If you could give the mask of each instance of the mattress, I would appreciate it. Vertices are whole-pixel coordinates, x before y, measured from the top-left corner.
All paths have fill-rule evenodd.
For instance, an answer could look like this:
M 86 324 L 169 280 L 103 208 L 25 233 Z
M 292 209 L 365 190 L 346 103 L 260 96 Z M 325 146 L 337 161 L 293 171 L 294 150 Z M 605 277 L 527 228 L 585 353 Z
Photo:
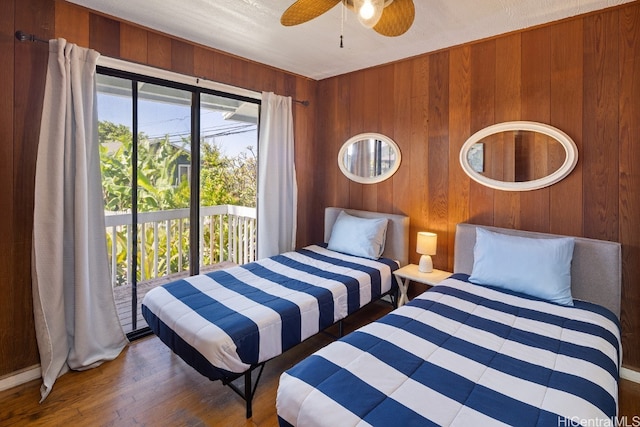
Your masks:
M 263 362 L 267 361 L 354 312 L 371 301 L 394 289 L 395 282 L 392 273 L 397 267 L 397 263 L 389 259 L 372 260 L 335 252 L 317 244 L 296 251 L 286 253 L 247 264 L 179 280 L 154 289 L 145 296 L 142 303 L 142 313 L 153 332 L 178 355 L 202 374 L 213 380 L 236 376 Z
M 467 425 L 559 426 L 611 421 L 617 414 L 617 385 L 621 356 L 619 323 L 613 313 L 597 305 L 575 300 L 575 307 L 556 305 L 527 296 L 468 283 L 465 275 L 454 275 L 402 307 L 318 351 L 281 375 L 277 396 L 277 411 L 281 426 L 430 425 Z

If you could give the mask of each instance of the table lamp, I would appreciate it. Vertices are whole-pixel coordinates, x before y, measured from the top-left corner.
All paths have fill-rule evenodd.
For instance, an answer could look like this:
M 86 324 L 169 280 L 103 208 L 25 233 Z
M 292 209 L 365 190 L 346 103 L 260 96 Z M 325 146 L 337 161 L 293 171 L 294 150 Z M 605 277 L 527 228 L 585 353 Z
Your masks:
M 433 263 L 430 255 L 436 255 L 437 241 L 437 234 L 430 232 L 418 232 L 416 250 L 421 256 L 419 263 L 418 271 L 427 273 L 433 271 Z

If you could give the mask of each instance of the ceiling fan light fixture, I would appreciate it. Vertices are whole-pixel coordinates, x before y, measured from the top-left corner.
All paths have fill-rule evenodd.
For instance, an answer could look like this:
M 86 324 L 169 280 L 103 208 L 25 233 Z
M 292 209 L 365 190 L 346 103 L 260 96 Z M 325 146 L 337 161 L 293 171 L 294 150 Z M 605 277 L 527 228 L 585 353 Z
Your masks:
M 385 0 L 353 0 L 354 9 L 361 24 L 368 28 L 373 28 L 377 24 L 381 17 L 385 4 Z
M 298 25 L 318 17 L 342 2 L 343 8 L 342 23 L 344 27 L 345 9 L 353 11 L 362 25 L 373 30 L 380 35 L 388 37 L 396 37 L 402 35 L 412 26 L 415 16 L 415 8 L 413 0 L 296 0 L 282 15 L 280 21 L 282 25 L 289 26 Z

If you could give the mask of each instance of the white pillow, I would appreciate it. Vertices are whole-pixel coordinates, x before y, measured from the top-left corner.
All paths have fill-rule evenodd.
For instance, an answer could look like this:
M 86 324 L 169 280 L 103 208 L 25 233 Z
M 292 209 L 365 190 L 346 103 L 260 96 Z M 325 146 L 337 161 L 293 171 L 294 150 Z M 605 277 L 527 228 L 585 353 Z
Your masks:
M 574 244 L 574 239 L 569 237 L 557 238 L 532 238 L 507 235 L 493 232 L 480 228 L 476 228 L 476 243 L 474 249 L 474 261 L 472 273 L 469 279 L 472 283 L 489 285 L 507 289 L 530 295 L 563 305 L 574 305 L 571 293 L 571 266 Z
M 374 259 L 378 259 L 382 254 L 384 249 L 388 219 L 384 218 L 363 218 L 352 216 L 341 210 L 333 226 L 328 244 L 328 249 L 352 255 Z

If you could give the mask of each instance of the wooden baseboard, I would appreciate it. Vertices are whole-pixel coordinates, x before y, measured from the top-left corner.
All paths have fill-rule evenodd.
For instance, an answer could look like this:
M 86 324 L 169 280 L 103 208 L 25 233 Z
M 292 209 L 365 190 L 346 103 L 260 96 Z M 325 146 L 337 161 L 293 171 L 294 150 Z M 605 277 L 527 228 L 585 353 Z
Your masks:
M 640 371 L 633 370 L 629 368 L 621 367 L 620 372 L 620 378 L 628 380 L 636 383 L 640 383 Z
M 0 391 L 8 390 L 9 389 L 41 377 L 41 370 L 40 365 L 34 365 L 34 366 L 18 371 L 0 379 Z M 620 378 L 640 384 L 640 371 L 633 370 L 629 368 L 621 367 L 620 372 Z
M 13 373 L 7 376 L 0 379 L 0 391 L 8 390 L 9 389 L 28 382 L 37 379 L 41 377 L 41 369 L 40 365 L 36 365 Z

